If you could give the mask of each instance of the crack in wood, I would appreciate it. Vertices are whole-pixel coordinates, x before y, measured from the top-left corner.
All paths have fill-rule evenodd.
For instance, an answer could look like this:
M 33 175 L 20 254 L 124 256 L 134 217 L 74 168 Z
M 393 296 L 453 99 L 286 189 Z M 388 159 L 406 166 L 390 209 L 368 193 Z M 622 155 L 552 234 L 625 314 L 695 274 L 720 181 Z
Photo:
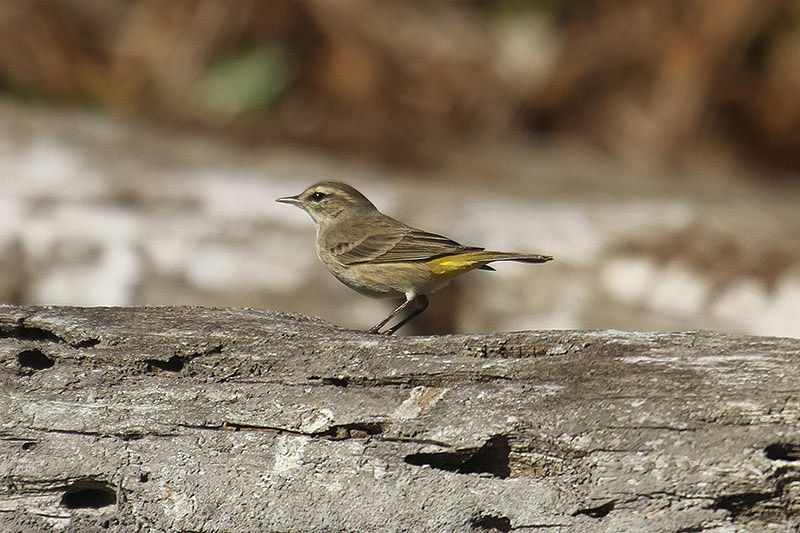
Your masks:
M 217 344 L 203 351 L 195 351 L 185 355 L 175 354 L 165 361 L 163 360 L 150 358 L 143 361 L 147 364 L 147 370 L 152 372 L 153 368 L 170 372 L 179 372 L 183 370 L 186 364 L 195 359 L 201 357 L 221 353 L 223 350 L 223 344 Z
M 304 432 L 282 427 L 247 424 L 224 421 L 220 425 L 193 425 L 179 424 L 183 427 L 195 429 L 218 431 L 248 431 L 265 432 L 280 435 L 289 435 L 301 437 L 321 438 L 334 441 L 355 438 L 363 438 L 380 435 L 383 430 L 383 422 L 356 422 L 347 424 L 331 425 L 327 429 L 317 432 Z
M 601 518 L 606 516 L 615 508 L 615 501 L 611 500 L 600 505 L 589 507 L 579 509 L 573 512 L 572 516 L 585 515 L 594 518 Z

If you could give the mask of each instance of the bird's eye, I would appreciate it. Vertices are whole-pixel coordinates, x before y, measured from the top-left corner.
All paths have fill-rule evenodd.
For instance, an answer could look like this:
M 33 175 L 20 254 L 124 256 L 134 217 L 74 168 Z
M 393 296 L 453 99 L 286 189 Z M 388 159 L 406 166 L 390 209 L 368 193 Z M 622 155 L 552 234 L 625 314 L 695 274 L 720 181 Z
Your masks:
M 323 193 L 319 192 L 315 192 L 309 197 L 311 201 L 318 202 L 322 200 L 326 195 Z

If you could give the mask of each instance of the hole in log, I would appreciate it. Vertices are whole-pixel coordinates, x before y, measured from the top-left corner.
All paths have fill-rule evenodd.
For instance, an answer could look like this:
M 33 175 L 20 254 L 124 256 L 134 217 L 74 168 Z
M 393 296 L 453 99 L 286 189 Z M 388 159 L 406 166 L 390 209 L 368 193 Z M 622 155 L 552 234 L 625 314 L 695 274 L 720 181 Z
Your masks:
M 36 327 L 29 327 L 21 325 L 17 325 L 11 329 L 0 332 L 0 336 L 5 337 L 10 337 L 22 340 L 57 342 L 64 342 L 61 338 L 50 331 Z
M 67 487 L 65 492 L 61 499 L 61 504 L 68 509 L 75 509 L 88 508 L 97 509 L 115 504 L 117 500 L 116 492 L 108 483 L 90 480 L 78 481 Z
M 139 474 L 139 480 L 141 483 L 145 483 L 149 481 L 149 473 L 145 472 Z
M 154 359 L 146 359 L 145 362 L 148 366 L 148 370 L 152 370 L 154 368 L 172 372 L 179 372 L 184 368 L 185 358 L 178 355 L 173 355 L 169 360 L 165 361 Z
M 46 369 L 54 366 L 54 360 L 44 354 L 41 350 L 35 348 L 21 352 L 17 356 L 18 362 L 21 367 L 32 368 L 30 369 L 39 370 Z
M 771 460 L 775 460 L 796 461 L 800 460 L 800 445 L 787 443 L 775 443 L 767 446 L 764 450 L 766 457 Z
M 594 518 L 600 518 L 604 517 L 610 513 L 614 508 L 614 501 L 610 501 L 606 503 L 599 506 L 587 508 L 580 509 L 574 512 L 572 516 L 585 515 Z
M 327 377 L 321 379 L 322 384 L 331 385 L 339 387 L 347 387 L 350 380 L 346 377 L 334 378 L 336 377 Z
M 29 441 L 22 444 L 22 449 L 25 450 L 31 450 L 36 448 L 37 444 L 37 442 L 33 441 Z
M 480 515 L 472 519 L 471 523 L 472 529 L 480 529 L 490 531 L 499 531 L 505 533 L 509 532 L 511 529 L 511 523 L 509 518 L 503 516 L 485 515 Z
M 73 347 L 78 348 L 90 348 L 95 346 L 100 343 L 99 339 L 90 338 L 92 339 L 86 339 L 72 344 Z
M 773 498 L 777 495 L 774 493 L 762 493 L 755 492 L 751 493 L 740 493 L 723 496 L 716 498 L 712 506 L 713 509 L 725 509 L 735 516 L 742 514 L 746 514 L 750 512 L 762 502 Z
M 426 465 L 439 469 L 465 474 L 470 473 L 488 473 L 500 478 L 506 478 L 510 475 L 509 460 L 510 449 L 507 437 L 499 435 L 491 437 L 480 449 L 457 450 L 453 452 L 443 452 L 410 454 L 403 459 L 406 463 L 419 466 Z

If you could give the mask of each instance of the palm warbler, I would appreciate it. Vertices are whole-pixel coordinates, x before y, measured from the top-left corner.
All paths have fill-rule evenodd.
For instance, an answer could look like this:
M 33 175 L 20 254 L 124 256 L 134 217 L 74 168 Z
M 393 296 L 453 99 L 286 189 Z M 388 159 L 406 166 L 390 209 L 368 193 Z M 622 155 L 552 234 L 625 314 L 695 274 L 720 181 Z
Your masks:
M 376 334 L 394 317 L 416 300 L 415 309 L 397 324 L 383 332 L 390 335 L 427 308 L 428 302 L 426 295 L 441 288 L 454 278 L 475 269 L 494 270 L 488 263 L 496 261 L 515 261 L 531 263 L 542 263 L 551 260 L 552 256 L 489 251 L 476 247 L 465 246 L 443 236 L 413 228 L 382 213 L 361 193 L 347 184 L 333 181 L 323 181 L 310 187 L 298 195 L 280 198 L 275 201 L 295 205 L 308 213 L 315 223 L 317 231 L 316 247 L 317 255 L 334 277 L 352 289 L 370 297 L 404 297 L 405 301 L 368 331 Z

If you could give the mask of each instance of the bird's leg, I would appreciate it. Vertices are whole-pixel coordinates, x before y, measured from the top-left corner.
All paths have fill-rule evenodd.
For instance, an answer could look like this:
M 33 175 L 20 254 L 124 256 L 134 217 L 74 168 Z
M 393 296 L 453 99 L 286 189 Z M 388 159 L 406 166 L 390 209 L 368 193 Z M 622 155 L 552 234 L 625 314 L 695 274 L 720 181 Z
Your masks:
M 401 304 L 382 320 L 377 324 L 371 328 L 366 332 L 371 333 L 378 333 L 382 327 L 386 325 L 389 321 L 404 309 L 408 306 L 410 302 L 414 300 L 413 297 L 412 299 L 408 299 Z
M 383 333 L 387 335 L 392 335 L 401 327 L 426 309 L 429 303 L 427 297 L 423 295 L 419 295 L 414 298 L 408 299 L 391 312 L 391 313 L 380 322 L 368 330 L 368 333 L 379 333 L 381 329 L 393 318 L 402 311 L 413 301 L 417 301 L 417 308 L 397 324 L 384 332 Z
M 385 334 L 390 335 L 394 334 L 398 329 L 423 312 L 427 309 L 429 303 L 428 298 L 424 295 L 418 295 L 416 298 L 417 304 L 417 308 L 406 317 L 397 324 L 392 327 L 385 332 Z

